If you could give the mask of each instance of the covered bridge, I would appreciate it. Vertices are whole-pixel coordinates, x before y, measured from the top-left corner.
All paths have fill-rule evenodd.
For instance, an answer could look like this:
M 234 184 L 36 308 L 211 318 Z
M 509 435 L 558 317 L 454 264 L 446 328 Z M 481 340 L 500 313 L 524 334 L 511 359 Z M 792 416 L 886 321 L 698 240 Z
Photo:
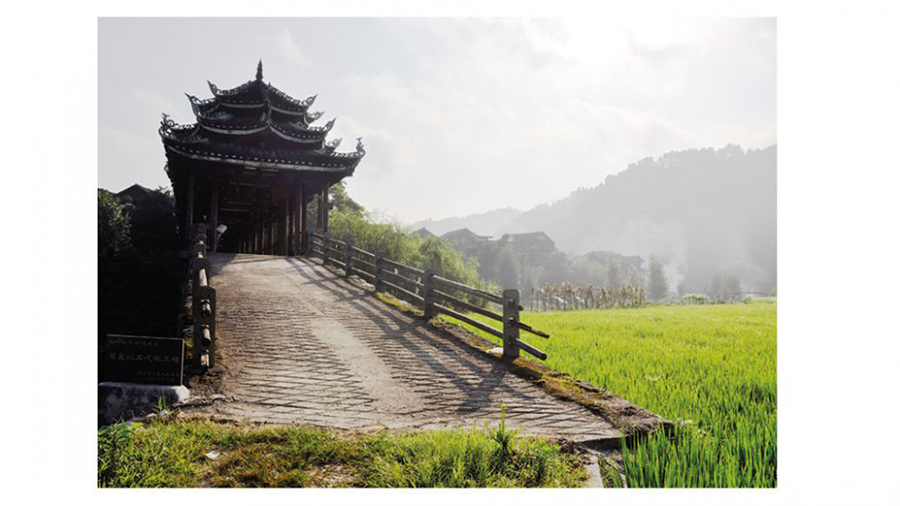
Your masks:
M 308 248 L 309 229 L 327 230 L 327 188 L 352 174 L 366 152 L 359 138 L 354 152 L 337 152 L 341 139 L 327 141 L 326 137 L 334 124 L 334 118 L 321 127 L 312 125 L 323 113 L 309 111 L 317 95 L 301 100 L 295 99 L 263 80 L 263 69 L 260 61 L 254 79 L 232 89 L 221 89 L 209 82 L 212 98 L 202 99 L 188 95 L 197 122 L 189 125 L 178 125 L 164 113 L 159 131 L 167 157 L 167 171 L 175 195 L 179 221 L 187 232 L 193 223 L 205 222 L 210 235 L 208 241 L 211 251 L 284 255 L 303 254 Z M 307 206 L 313 198 L 318 199 L 315 226 L 307 218 Z

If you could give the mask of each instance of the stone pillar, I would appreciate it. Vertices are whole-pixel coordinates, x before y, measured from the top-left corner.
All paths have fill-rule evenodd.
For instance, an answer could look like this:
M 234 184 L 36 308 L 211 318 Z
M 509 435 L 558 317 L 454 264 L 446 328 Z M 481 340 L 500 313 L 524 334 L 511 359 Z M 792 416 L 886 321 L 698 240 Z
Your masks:
M 219 189 L 217 180 L 213 178 L 210 192 L 210 206 L 209 227 L 210 241 L 209 239 L 210 251 L 214 254 L 217 250 L 217 238 L 218 216 L 218 197 Z

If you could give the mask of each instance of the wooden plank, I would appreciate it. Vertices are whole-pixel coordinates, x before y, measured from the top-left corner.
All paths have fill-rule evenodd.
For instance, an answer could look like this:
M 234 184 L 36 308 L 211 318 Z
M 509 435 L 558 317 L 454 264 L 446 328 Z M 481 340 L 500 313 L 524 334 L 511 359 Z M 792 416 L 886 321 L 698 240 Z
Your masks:
M 439 304 L 434 304 L 434 307 L 441 313 L 445 314 L 479 329 L 497 337 L 503 340 L 503 333 L 495 328 L 489 326 L 479 321 L 478 321 L 444 306 Z
M 353 274 L 362 278 L 372 283 L 374 282 L 374 275 L 367 272 L 359 269 L 355 269 L 353 273 Z
M 374 260 L 375 256 L 375 254 L 359 248 L 355 246 L 351 246 L 351 248 L 354 252 L 365 256 L 370 258 Z
M 340 249 L 334 248 L 327 246 L 326 245 L 326 249 L 329 251 L 339 255 L 343 255 L 344 251 Z
M 423 298 L 401 287 L 387 281 L 381 279 L 380 284 L 394 290 L 398 291 L 401 293 L 417 302 L 420 306 L 424 303 Z
M 328 237 L 327 241 L 329 243 L 337 244 L 342 247 L 340 248 L 345 248 L 346 246 L 346 242 Z
M 386 270 L 382 269 L 382 274 L 385 274 L 391 276 L 396 280 L 403 283 L 407 283 L 418 288 L 423 288 L 422 284 L 416 281 L 406 277 L 401 274 Z
M 358 257 L 354 257 L 353 261 L 355 266 L 363 266 L 371 270 L 371 272 L 374 272 L 375 268 L 375 267 L 374 263 L 371 263 L 361 259 Z
M 536 348 L 535 348 L 521 340 L 516 340 L 516 346 L 523 351 L 525 351 L 534 356 L 542 360 L 547 360 L 547 354 Z
M 424 275 L 424 271 L 420 269 L 403 264 L 386 258 L 382 258 L 383 262 L 389 265 L 403 269 L 408 270 L 406 271 L 412 272 L 420 276 Z
M 528 332 L 539 337 L 545 338 L 549 338 L 550 335 L 538 330 L 534 329 L 528 325 L 520 321 L 515 323 L 520 329 Z
M 461 283 L 438 276 L 434 276 L 434 280 L 438 282 L 462 291 L 471 295 L 484 298 L 490 301 L 502 305 L 503 301 L 502 297 L 474 288 L 468 286 Z
M 496 320 L 502 322 L 502 316 L 457 298 L 438 290 L 433 290 L 434 294 L 447 301 L 465 308 L 468 310 Z

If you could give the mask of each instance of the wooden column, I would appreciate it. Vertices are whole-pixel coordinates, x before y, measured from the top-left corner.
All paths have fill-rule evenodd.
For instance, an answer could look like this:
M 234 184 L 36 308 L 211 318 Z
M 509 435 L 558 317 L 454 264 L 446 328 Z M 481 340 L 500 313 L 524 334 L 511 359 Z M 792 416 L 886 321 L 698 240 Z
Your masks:
M 323 209 L 322 198 L 322 194 L 320 190 L 315 196 L 316 202 L 317 213 L 316 218 L 315 231 L 322 232 L 323 222 L 322 213 Z
M 277 236 L 277 254 L 283 256 L 288 256 L 289 252 L 288 242 L 289 232 L 289 207 L 288 203 L 289 197 L 286 195 L 278 209 L 279 212 L 276 214 L 278 235 Z
M 297 235 L 297 218 L 296 220 L 297 204 L 296 191 L 290 191 L 287 198 L 289 203 L 288 208 L 288 255 L 294 256 L 298 254 L 298 248 L 296 247 L 297 241 L 296 239 Z
M 276 219 L 276 215 L 273 208 L 273 212 L 270 215 L 268 219 L 269 233 L 269 253 L 267 254 L 273 255 L 277 254 L 276 251 L 276 240 L 277 236 Z
M 328 198 L 328 186 L 322 193 L 322 200 L 323 204 L 322 208 L 323 218 L 323 232 L 327 232 L 328 230 L 329 201 Z
M 217 237 L 218 215 L 218 197 L 219 189 L 217 180 L 213 179 L 212 182 L 210 192 L 210 211 L 209 222 L 210 238 L 209 242 L 210 246 L 210 251 L 213 253 L 217 252 Z
M 186 194 L 185 222 L 184 235 L 190 240 L 192 240 L 191 236 L 193 232 L 193 214 L 195 198 L 195 172 L 193 169 L 189 169 L 188 182 Z
M 301 185 L 300 190 L 300 243 L 299 250 L 301 255 L 306 255 L 308 251 L 308 221 L 307 216 L 308 198 L 304 188 Z

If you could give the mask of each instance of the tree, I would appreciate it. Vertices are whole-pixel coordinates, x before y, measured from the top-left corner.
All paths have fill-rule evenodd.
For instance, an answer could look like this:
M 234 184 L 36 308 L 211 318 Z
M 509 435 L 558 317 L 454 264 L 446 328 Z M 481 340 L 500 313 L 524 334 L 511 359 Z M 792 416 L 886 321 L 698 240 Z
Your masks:
M 616 289 L 621 285 L 621 280 L 618 263 L 614 261 L 610 263 L 607 272 L 607 281 L 608 287 Z
M 723 289 L 725 297 L 732 301 L 740 298 L 741 286 L 740 280 L 738 276 L 733 274 L 725 276 L 723 283 Z
M 664 272 L 664 262 L 659 256 L 651 256 L 650 261 L 649 278 L 648 295 L 651 300 L 658 300 L 663 299 L 668 295 L 669 285 Z
M 98 189 L 98 253 L 100 259 L 112 259 L 131 247 L 130 232 L 130 217 L 125 212 L 122 204 L 115 195 L 103 189 Z
M 341 181 L 336 184 L 332 185 L 329 190 L 329 198 L 332 210 L 345 211 L 361 214 L 365 214 L 365 208 L 350 197 L 346 190 L 346 186 L 344 181 Z
M 129 215 L 131 224 L 131 241 L 134 247 L 142 257 L 149 258 L 170 255 L 179 249 L 178 225 L 176 216 L 174 195 L 170 189 L 162 187 L 153 190 L 136 202 L 131 202 L 126 196 L 126 202 L 130 203 L 126 210 Z

